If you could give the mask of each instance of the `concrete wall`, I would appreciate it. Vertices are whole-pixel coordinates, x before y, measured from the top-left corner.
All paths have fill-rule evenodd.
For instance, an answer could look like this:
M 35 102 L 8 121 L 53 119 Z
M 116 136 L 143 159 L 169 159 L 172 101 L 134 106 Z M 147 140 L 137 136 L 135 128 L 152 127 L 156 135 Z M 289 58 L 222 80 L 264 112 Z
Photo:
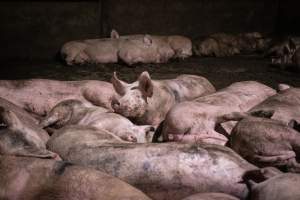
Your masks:
M 0 59 L 13 60 L 22 60 L 53 59 L 63 43 L 70 40 L 89 38 L 96 38 L 109 34 L 111 28 L 115 28 L 122 34 L 141 33 L 164 34 L 182 34 L 193 38 L 199 36 L 217 32 L 239 32 L 250 31 L 273 32 L 275 29 L 278 11 L 278 4 L 279 0 L 154 0 L 93 0 L 89 1 L 83 0 L 65 0 L 15 1 L 0 2 L 0 21 L 1 25 L 0 38 L 1 45 L 0 54 Z

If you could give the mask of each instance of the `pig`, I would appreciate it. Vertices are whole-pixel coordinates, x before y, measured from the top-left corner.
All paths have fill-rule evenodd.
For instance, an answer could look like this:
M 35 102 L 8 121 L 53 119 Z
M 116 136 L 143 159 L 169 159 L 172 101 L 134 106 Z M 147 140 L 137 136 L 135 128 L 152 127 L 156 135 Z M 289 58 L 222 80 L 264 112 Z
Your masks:
M 67 43 L 63 45 L 60 52 L 62 57 L 66 62 L 67 65 L 73 65 L 78 64 L 80 65 L 90 63 L 98 64 L 99 63 L 114 63 L 118 62 L 119 40 L 118 41 L 119 35 L 115 30 L 111 30 L 111 38 L 94 39 L 80 40 L 67 42 Z
M 144 43 L 148 43 L 148 46 L 153 45 L 153 47 L 156 47 L 156 51 L 158 54 L 160 58 L 154 62 L 158 63 L 162 62 L 166 62 L 171 58 L 177 58 L 184 59 L 188 57 L 192 56 L 192 43 L 190 39 L 186 37 L 178 35 L 165 36 L 153 35 L 147 35 L 149 34 L 143 35 L 144 34 L 131 35 L 119 36 L 119 35 L 115 30 L 114 34 L 114 38 L 115 37 L 123 39 L 136 40 L 142 41 L 142 39 Z
M 260 33 L 256 32 L 249 32 L 251 33 L 233 34 L 221 33 L 213 34 L 207 37 L 203 37 L 199 39 L 194 42 L 193 47 L 195 54 L 199 56 L 209 56 L 222 57 L 231 56 L 244 53 L 253 53 L 261 51 L 268 47 L 270 41 L 268 38 L 264 38 Z
M 190 196 L 183 199 L 181 200 L 239 200 L 239 199 L 233 196 L 227 194 L 221 193 L 198 193 L 200 194 L 195 194 Z
M 48 158 L 59 159 L 58 155 L 46 149 L 46 142 L 48 141 L 49 137 L 45 131 L 42 128 L 35 124 L 30 124 L 25 119 L 24 122 L 13 111 L 3 107 L 0 107 L 0 120 L 1 124 L 0 135 L 0 155 L 9 155 L 29 157 Z
M 299 185 L 300 183 L 300 175 L 295 173 L 283 173 L 277 170 L 271 169 L 271 173 L 266 171 L 270 171 L 270 168 L 262 168 L 264 169 L 253 170 L 255 171 L 259 171 L 256 176 L 262 179 L 257 182 L 253 181 L 250 176 L 245 179 L 249 182 L 250 191 L 251 189 L 251 194 L 248 200 L 293 200 L 300 199 Z M 264 175 L 267 173 L 267 176 Z
M 66 162 L 24 157 L 0 156 L 0 172 L 1 176 L 0 183 L 0 199 L 13 200 L 66 200 L 81 200 L 85 199 L 102 200 L 151 200 L 145 194 L 126 183 L 116 178 L 102 172 L 89 168 L 77 166 L 71 163 Z
M 247 188 L 245 184 L 241 182 L 243 174 L 250 170 L 257 168 L 244 160 L 230 149 L 222 146 L 209 144 L 186 144 L 172 143 L 156 144 L 152 143 L 144 144 L 116 143 L 105 143 L 101 140 L 97 141 L 94 137 L 89 137 L 90 133 L 88 132 L 80 134 L 69 132 L 67 135 L 61 134 L 57 138 L 49 140 L 47 144 L 49 150 L 56 152 L 65 160 L 79 165 L 88 166 L 101 170 L 122 180 L 136 187 L 152 198 L 158 200 L 176 199 L 181 199 L 194 193 L 203 192 L 223 192 L 245 199 L 247 195 Z
M 45 118 L 41 121 L 40 125 L 45 128 L 51 125 L 57 125 L 56 127 L 60 128 L 66 125 L 73 125 L 90 126 L 100 130 L 102 129 L 111 132 L 125 141 L 143 143 L 152 141 L 152 136 L 154 131 L 154 127 L 148 125 L 140 126 L 134 125 L 131 121 L 124 117 L 118 114 L 109 112 L 105 109 L 95 106 L 89 107 L 85 105 L 79 100 L 67 100 L 61 102 L 54 107 Z
M 284 84 L 280 84 L 278 88 L 279 88 L 279 93 L 267 99 L 254 107 L 249 111 L 251 112 L 262 111 L 274 111 L 274 113 L 271 118 L 277 120 L 284 122 L 287 126 L 292 120 L 298 121 L 296 122 L 300 123 L 300 88 L 293 87 L 289 85 Z
M 165 43 L 163 45 L 163 41 L 157 42 L 153 42 L 153 40 L 151 36 L 150 35 L 146 35 L 141 38 L 137 37 L 133 37 L 125 39 L 124 39 L 120 42 L 120 46 L 118 54 L 120 60 L 121 60 L 127 64 L 127 65 L 131 65 L 139 63 L 164 63 L 168 61 L 174 54 L 173 50 Z
M 198 141 L 222 145 L 225 145 L 228 140 L 226 136 L 228 136 L 235 124 L 227 124 L 218 125 L 222 123 L 222 115 L 234 112 L 246 111 L 253 107 L 272 95 L 276 94 L 275 90 L 265 85 L 255 81 L 244 81 L 242 82 L 236 82 L 225 88 L 216 92 L 216 93 L 201 97 L 189 102 L 183 102 L 178 104 L 171 108 L 167 114 L 165 119 L 157 129 L 154 138 L 155 143 L 162 134 L 163 138 L 163 141 L 194 142 Z
M 138 80 L 130 84 L 127 83 L 118 79 L 118 78 L 115 72 L 111 80 L 116 92 L 121 97 L 112 100 L 112 107 L 115 112 L 133 120 L 135 123 L 143 125 L 158 125 L 164 118 L 169 109 L 174 105 L 179 102 L 192 100 L 197 97 L 213 93 L 215 90 L 214 86 L 204 77 L 193 75 L 181 75 L 174 79 L 164 80 L 152 80 L 148 72 L 144 71 L 138 78 Z
M 25 80 L 0 80 L 0 97 L 10 101 L 15 104 L 19 106 L 29 112 L 41 116 L 45 116 L 58 102 L 69 99 L 78 99 L 85 103 L 89 105 L 94 105 L 103 107 L 112 110 L 111 106 L 111 102 L 115 95 L 118 95 L 114 91 L 112 84 L 104 81 L 91 80 L 75 81 L 63 81 L 43 79 L 29 79 Z
M 300 70 L 300 49 L 297 49 L 292 57 L 292 61 L 294 65 L 295 65 L 299 72 Z
M 67 143 L 65 142 L 72 142 L 74 146 L 81 145 L 83 140 L 87 146 L 99 146 L 103 145 L 117 143 L 117 144 L 124 143 L 128 143 L 114 134 L 104 130 L 97 129 L 93 127 L 89 126 L 71 125 L 69 125 L 55 131 L 54 132 L 51 136 L 47 143 L 47 148 L 52 148 L 53 144 L 55 144 L 55 147 L 59 149 L 62 155 L 66 155 L 69 150 L 69 146 L 65 144 Z
M 241 113 L 236 113 L 223 116 L 229 120 L 240 120 L 233 129 L 230 138 L 230 147 L 248 161 L 260 167 L 272 166 L 287 170 L 291 172 L 300 172 L 300 165 L 297 161 L 297 159 L 300 155 L 300 135 L 298 131 L 282 122 L 277 120 L 259 117 L 255 116 L 271 117 L 273 115 L 273 111 L 268 112 L 264 111 L 265 112 Z

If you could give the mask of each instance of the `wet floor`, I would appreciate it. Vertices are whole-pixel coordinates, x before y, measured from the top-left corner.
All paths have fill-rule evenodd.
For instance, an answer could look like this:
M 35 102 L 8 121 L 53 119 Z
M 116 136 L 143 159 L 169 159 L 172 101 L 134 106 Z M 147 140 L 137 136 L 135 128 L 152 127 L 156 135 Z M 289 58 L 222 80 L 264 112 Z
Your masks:
M 141 71 L 148 71 L 153 79 L 158 79 L 173 78 L 180 74 L 194 74 L 203 76 L 209 79 L 218 89 L 226 86 L 234 82 L 249 80 L 256 80 L 276 88 L 278 83 L 284 83 L 300 87 L 300 73 L 292 69 L 287 70 L 283 70 L 277 67 L 273 67 L 269 65 L 269 60 L 255 56 L 235 56 L 237 57 L 219 58 L 197 58 L 193 57 L 182 61 L 175 61 L 165 64 L 142 64 L 132 67 L 127 66 L 123 64 L 115 64 L 76 66 L 70 67 L 58 62 L 17 62 L 7 62 L 2 65 L 2 69 L 0 75 L 0 79 L 17 79 L 40 78 L 67 80 L 80 80 L 89 79 L 109 81 L 111 76 L 114 71 L 118 72 L 119 77 L 127 81 L 134 81 Z

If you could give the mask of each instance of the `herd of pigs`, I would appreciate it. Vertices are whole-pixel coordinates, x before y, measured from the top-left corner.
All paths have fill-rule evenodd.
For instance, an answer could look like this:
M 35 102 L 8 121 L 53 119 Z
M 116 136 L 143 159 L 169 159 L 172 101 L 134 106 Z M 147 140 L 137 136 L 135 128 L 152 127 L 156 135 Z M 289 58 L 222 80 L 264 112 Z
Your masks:
M 61 47 L 61 55 L 66 64 L 71 65 L 95 64 L 104 63 L 113 63 L 122 62 L 130 66 L 139 63 L 165 63 L 172 59 L 184 59 L 193 55 L 200 57 L 224 57 L 245 54 L 261 54 L 266 57 L 270 57 L 272 65 L 277 65 L 283 68 L 292 65 L 300 69 L 300 45 L 300 38 L 294 37 L 287 37 L 279 39 L 274 37 L 269 37 L 257 32 L 253 32 L 237 34 L 218 33 L 192 40 L 184 36 L 177 35 L 165 36 L 142 34 L 120 36 L 117 31 L 112 30 L 109 38 L 93 39 L 80 40 L 68 42 Z
M 0 80 L 0 199 L 7 200 L 173 200 L 293 200 L 300 199 L 300 166 L 298 162 L 300 154 L 300 89 L 286 84 L 280 84 L 276 90 L 256 81 L 247 81 L 237 82 L 217 91 L 213 85 L 204 77 L 193 75 L 181 75 L 173 79 L 161 80 L 153 80 L 147 71 L 139 75 L 135 82 L 128 83 L 119 79 L 116 73 L 112 74 L 111 83 L 97 80 L 73 81 L 64 81 L 41 79 L 15 80 Z

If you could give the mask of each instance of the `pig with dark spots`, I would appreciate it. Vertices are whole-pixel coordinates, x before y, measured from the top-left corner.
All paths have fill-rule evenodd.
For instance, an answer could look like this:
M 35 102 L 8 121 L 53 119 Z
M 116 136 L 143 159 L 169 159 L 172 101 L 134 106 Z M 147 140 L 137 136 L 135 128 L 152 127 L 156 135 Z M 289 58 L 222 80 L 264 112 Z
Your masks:
M 0 130 L 0 155 L 11 155 L 28 157 L 51 158 L 60 159 L 58 155 L 46 149 L 46 143 L 49 137 L 45 131 L 41 128 L 34 124 L 29 125 L 26 121 L 21 121 L 16 114 L 12 111 L 2 107 L 0 107 L 0 120 L 2 126 Z
M 239 199 L 233 196 L 223 193 L 200 193 L 198 194 L 197 194 L 187 197 L 181 200 L 239 200 Z
M 0 156 L 0 199 L 13 200 L 67 200 L 81 200 L 85 199 L 102 200 L 150 200 L 150 198 L 128 184 L 116 178 L 94 169 L 77 166 L 69 163 L 58 161 L 33 158 L 22 158 L 18 157 Z
M 138 124 L 144 124 L 157 125 L 164 119 L 166 114 L 170 108 L 179 102 L 191 100 L 195 98 L 215 92 L 214 86 L 204 77 L 193 75 L 181 75 L 174 79 L 164 80 L 152 80 L 148 72 L 144 72 L 139 76 L 138 80 L 130 84 L 127 83 L 118 79 L 115 72 L 111 80 L 116 92 L 121 96 L 112 101 L 112 108 L 118 113 L 133 120 Z
M 110 112 L 103 108 L 94 106 L 86 106 L 78 100 L 67 100 L 61 102 L 54 107 L 46 117 L 42 120 L 40 124 L 42 127 L 55 126 L 56 128 L 60 128 L 66 125 L 73 125 L 88 126 L 93 127 L 100 130 L 105 130 L 110 132 L 117 136 L 126 141 L 133 142 L 143 143 L 147 142 L 151 142 L 154 131 L 154 127 L 148 125 L 138 126 L 134 124 L 126 118 L 118 114 Z
M 300 155 L 300 133 L 291 127 L 280 121 L 276 120 L 252 116 L 246 113 L 233 113 L 222 117 L 228 120 L 242 120 L 233 128 L 230 139 L 230 147 L 251 163 L 261 167 L 272 166 L 294 172 L 300 172 L 300 165 L 297 160 Z M 252 115 L 255 115 L 267 117 L 272 117 L 273 112 L 268 113 L 266 112 L 253 112 Z
M 222 122 L 220 118 L 222 115 L 234 112 L 246 111 L 265 100 L 267 98 L 277 93 L 276 91 L 266 85 L 253 81 L 244 81 L 235 83 L 213 94 L 197 98 L 193 101 L 180 103 L 174 106 L 168 113 L 165 120 L 158 128 L 154 138 L 156 142 L 161 134 L 163 137 L 163 141 L 194 142 L 203 142 L 223 145 L 228 141 L 227 137 L 230 133 L 235 124 L 236 123 L 225 123 L 218 125 Z
M 257 168 L 247 162 L 229 148 L 217 145 L 205 144 L 181 144 L 177 143 L 155 144 L 104 143 L 100 140 L 98 141 L 89 138 L 89 132 L 85 133 L 83 138 L 81 135 L 69 132 L 68 136 L 61 135 L 54 140 L 50 139 L 47 145 L 49 149 L 59 154 L 65 160 L 81 165 L 94 167 L 105 172 L 121 179 L 138 188 L 154 199 L 160 200 L 175 199 L 173 200 L 181 199 L 195 193 L 202 192 L 223 192 L 245 199 L 247 195 L 247 187 L 242 181 L 243 174 L 248 170 L 256 169 Z
M 291 86 L 284 84 L 280 84 L 279 87 L 279 93 L 267 99 L 256 106 L 249 111 L 251 112 L 270 111 L 274 111 L 274 113 L 271 118 L 277 120 L 284 122 L 287 126 L 292 120 L 298 121 L 296 122 L 300 123 L 300 88 L 291 87 Z
M 248 200 L 296 200 L 300 199 L 300 192 L 299 188 L 300 182 L 300 175 L 295 173 L 283 173 L 279 171 L 275 171 L 274 169 L 266 168 L 261 169 L 253 171 L 258 171 L 253 179 L 261 178 L 261 181 L 253 181 L 251 176 L 246 178 L 249 183 L 251 194 Z M 268 173 L 266 178 L 265 173 Z M 271 173 L 265 171 L 270 171 L 271 169 Z
M 0 96 L 3 98 L 8 100 L 26 110 L 32 113 L 42 116 L 46 115 L 55 105 L 61 101 L 69 99 L 77 99 L 83 102 L 88 105 L 94 105 L 103 107 L 111 110 L 111 101 L 116 94 L 114 91 L 113 87 L 110 83 L 102 81 L 91 80 L 77 81 L 64 81 L 41 79 L 29 79 L 27 80 L 0 80 Z

